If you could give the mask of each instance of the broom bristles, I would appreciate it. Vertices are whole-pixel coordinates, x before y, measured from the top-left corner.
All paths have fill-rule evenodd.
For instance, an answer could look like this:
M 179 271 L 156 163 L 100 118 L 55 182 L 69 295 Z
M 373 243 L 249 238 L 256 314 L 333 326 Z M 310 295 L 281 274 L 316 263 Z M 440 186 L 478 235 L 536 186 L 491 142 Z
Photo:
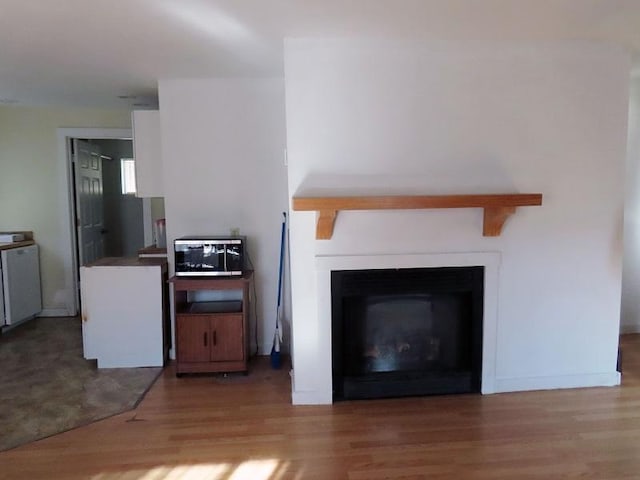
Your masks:
M 273 349 L 275 352 L 279 352 L 280 350 L 280 338 L 278 333 L 277 330 L 274 336 L 274 340 Z

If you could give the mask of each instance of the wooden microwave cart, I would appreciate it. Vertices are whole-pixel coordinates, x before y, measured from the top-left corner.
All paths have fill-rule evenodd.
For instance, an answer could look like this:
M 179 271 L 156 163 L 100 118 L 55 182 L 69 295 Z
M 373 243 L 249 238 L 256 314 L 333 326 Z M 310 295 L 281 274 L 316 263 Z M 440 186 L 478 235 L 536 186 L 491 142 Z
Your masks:
M 176 375 L 181 376 L 186 373 L 242 372 L 248 372 L 249 342 L 250 287 L 253 275 L 253 271 L 247 271 L 240 277 L 171 277 L 170 282 L 174 288 L 176 333 Z M 242 302 L 192 302 L 190 293 L 204 290 L 210 291 L 229 290 L 242 290 Z

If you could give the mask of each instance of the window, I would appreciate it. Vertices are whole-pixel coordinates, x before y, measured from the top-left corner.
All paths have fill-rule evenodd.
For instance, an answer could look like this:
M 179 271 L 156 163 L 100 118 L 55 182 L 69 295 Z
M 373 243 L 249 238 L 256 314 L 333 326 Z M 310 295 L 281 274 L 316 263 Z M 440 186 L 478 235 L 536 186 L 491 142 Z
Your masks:
M 128 158 L 121 158 L 121 179 L 122 195 L 131 194 L 135 196 L 136 192 L 135 162 L 134 159 Z

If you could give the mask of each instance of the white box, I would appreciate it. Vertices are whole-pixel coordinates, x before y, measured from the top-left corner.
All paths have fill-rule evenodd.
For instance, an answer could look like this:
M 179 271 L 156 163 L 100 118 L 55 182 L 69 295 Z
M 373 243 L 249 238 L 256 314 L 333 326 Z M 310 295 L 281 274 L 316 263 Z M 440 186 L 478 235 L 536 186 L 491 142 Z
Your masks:
M 16 233 L 0 233 L 0 243 L 11 243 L 24 241 L 24 234 Z

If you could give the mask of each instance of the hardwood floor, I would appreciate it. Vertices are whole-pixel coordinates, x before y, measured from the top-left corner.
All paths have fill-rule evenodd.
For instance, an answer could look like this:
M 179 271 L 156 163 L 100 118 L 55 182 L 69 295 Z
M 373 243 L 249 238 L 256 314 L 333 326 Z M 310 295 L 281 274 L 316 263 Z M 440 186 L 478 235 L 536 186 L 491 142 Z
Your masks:
M 640 335 L 625 335 L 623 339 L 623 385 L 619 387 L 547 391 L 491 395 L 464 395 L 349 402 L 326 406 L 290 406 L 290 386 L 287 370 L 271 371 L 265 361 L 254 366 L 251 375 L 219 378 L 209 376 L 176 378 L 169 367 L 136 410 L 24 446 L 0 454 L 0 479 L 88 478 L 93 479 L 248 479 L 252 480 L 305 479 L 489 479 L 546 478 L 640 479 Z

